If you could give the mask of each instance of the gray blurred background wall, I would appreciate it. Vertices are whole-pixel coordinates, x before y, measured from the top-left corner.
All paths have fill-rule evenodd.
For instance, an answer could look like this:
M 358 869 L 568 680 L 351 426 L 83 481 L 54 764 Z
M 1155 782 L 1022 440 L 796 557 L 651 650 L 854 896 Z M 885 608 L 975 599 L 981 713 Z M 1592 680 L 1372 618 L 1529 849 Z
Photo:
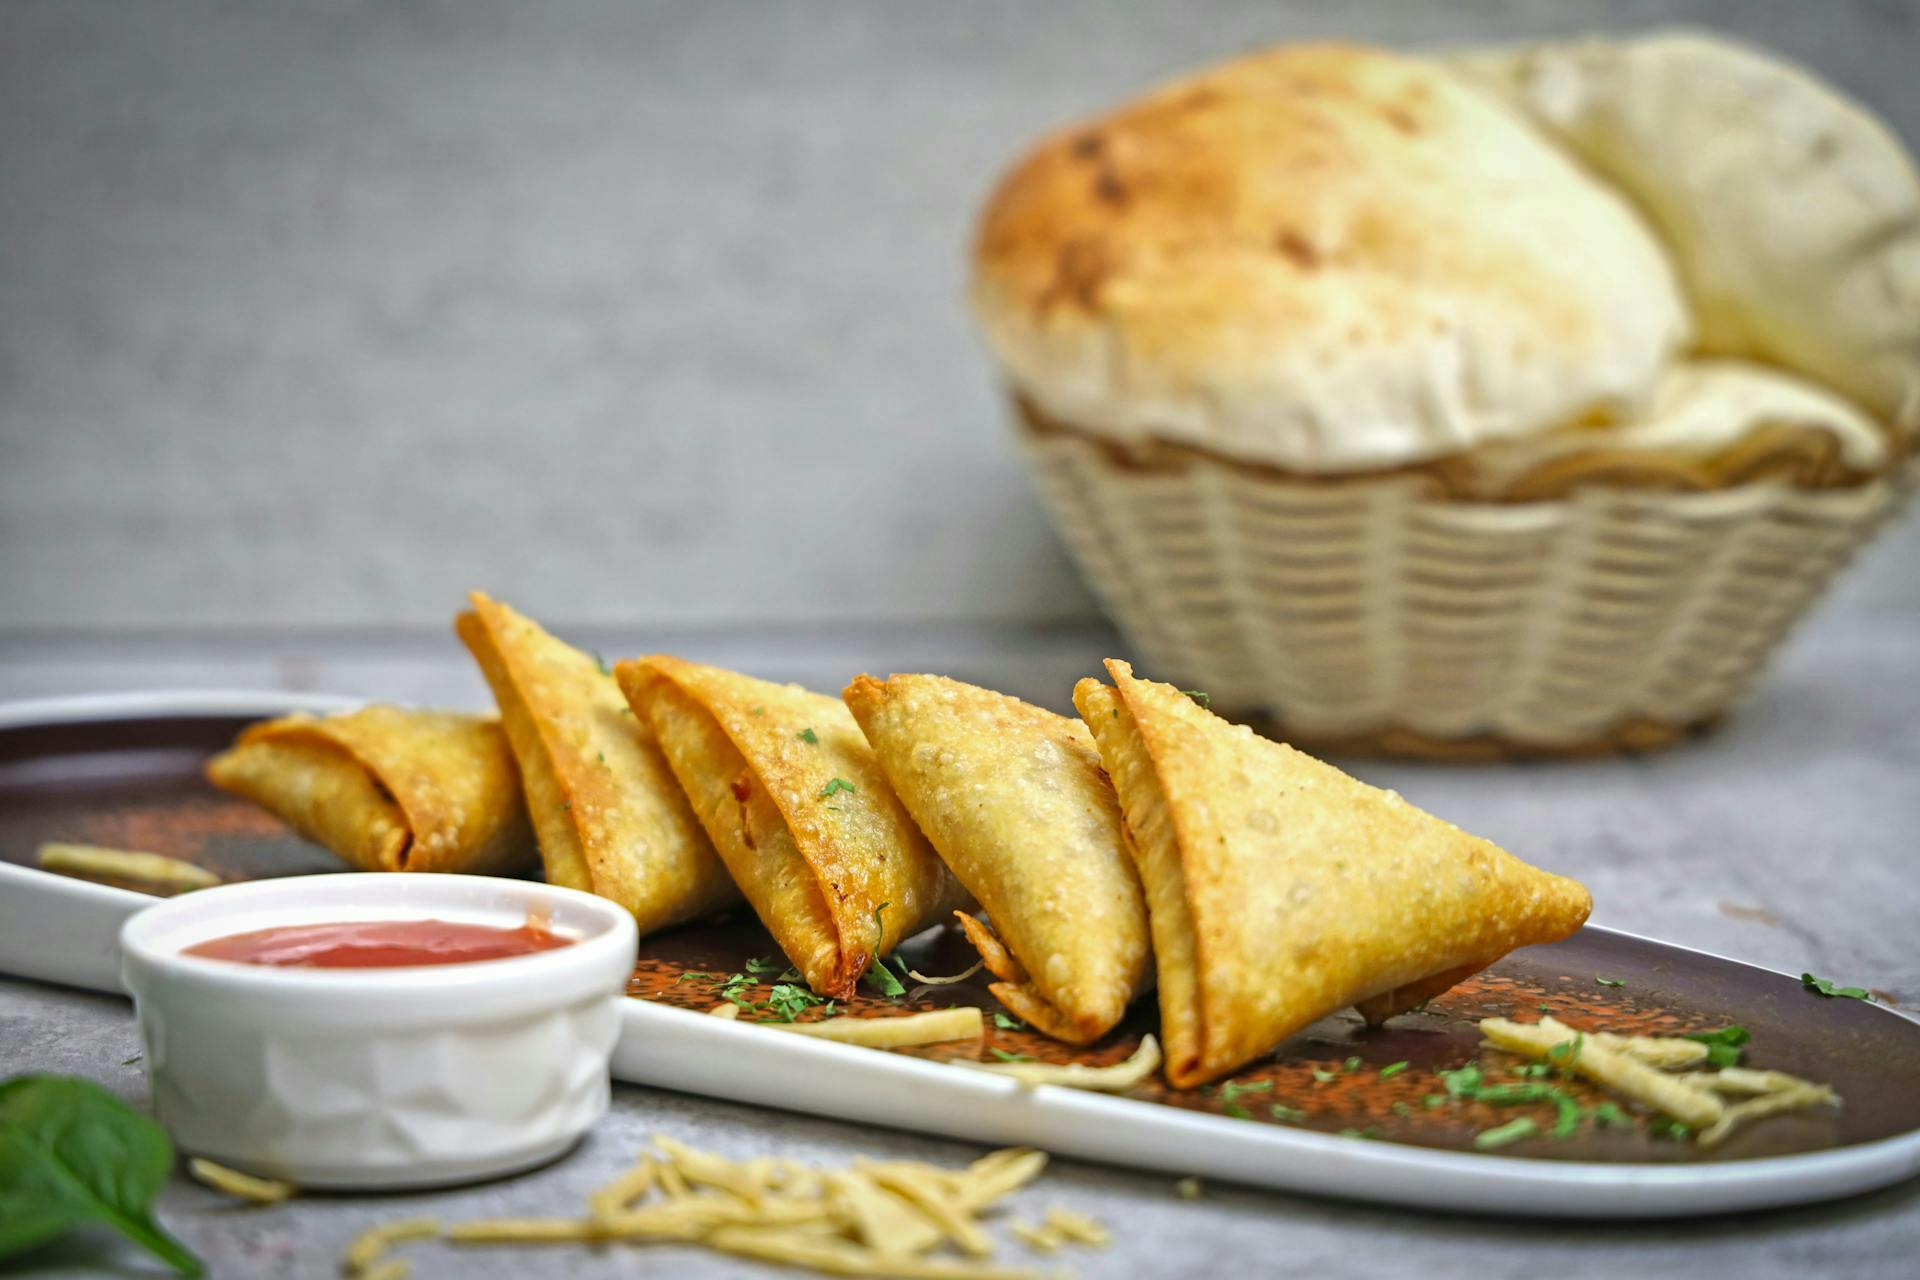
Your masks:
M 465 588 L 481 584 L 555 622 L 717 625 L 820 620 L 1084 620 L 1094 609 L 1048 531 L 1000 422 L 993 383 L 959 305 L 968 222 L 987 182 L 1025 139 L 1179 68 L 1266 41 L 1336 33 L 1403 43 L 1493 39 L 1689 20 L 1774 44 L 1849 87 L 1911 139 L 1920 137 L 1920 6 L 1895 0 L 1372 3 L 719 3 L 113 3 L 0 3 L 0 629 L 443 626 Z M 1875 549 L 1833 608 L 1920 609 L 1920 527 L 1910 520 Z

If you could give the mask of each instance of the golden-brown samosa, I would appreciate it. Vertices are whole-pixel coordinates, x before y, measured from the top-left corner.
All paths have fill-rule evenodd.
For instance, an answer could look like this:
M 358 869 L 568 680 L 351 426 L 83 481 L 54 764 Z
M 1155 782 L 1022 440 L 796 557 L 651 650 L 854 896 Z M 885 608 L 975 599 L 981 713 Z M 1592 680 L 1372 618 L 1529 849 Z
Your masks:
M 849 996 L 874 960 L 966 900 L 900 803 L 851 714 L 840 700 L 665 655 L 618 663 L 617 678 L 636 712 L 647 718 L 694 809 L 749 902 L 814 992 L 835 997 Z
M 1590 895 L 1579 883 L 1532 868 L 1495 846 L 1287 746 L 1267 741 L 1212 714 L 1174 686 L 1135 679 L 1126 663 L 1109 660 L 1114 687 L 1082 679 L 1074 696 L 1115 784 L 1146 895 L 1157 964 L 1168 1079 L 1179 1088 L 1204 1083 L 1262 1054 L 1313 1021 L 1347 1005 L 1410 990 L 1432 994 L 1429 981 L 1483 967 L 1516 947 L 1558 940 L 1577 930 L 1591 909 Z
M 216 786 L 252 800 L 359 870 L 499 874 L 515 871 L 533 862 L 534 844 L 520 782 L 501 725 L 492 717 L 374 705 L 349 713 L 326 716 L 294 715 L 251 725 L 227 751 L 208 761 L 206 775 Z
M 1050 1036 L 1077 1044 L 1095 1041 L 1117 1023 L 1146 978 L 1149 964 L 1148 924 L 1139 877 L 1124 847 L 1120 809 L 1091 735 L 1083 724 L 1009 696 L 939 676 L 910 674 L 880 680 L 861 674 L 842 695 L 873 748 L 896 794 L 954 875 L 985 909 L 988 924 L 962 913 L 960 921 L 998 981 L 990 989 L 1007 1008 Z
M 626 704 L 610 673 L 595 659 L 557 639 L 511 608 L 475 591 L 472 611 L 459 616 L 455 627 L 492 688 L 523 779 L 549 883 L 588 891 L 627 907 L 644 933 L 704 915 L 737 899 L 735 891 L 648 728 Z

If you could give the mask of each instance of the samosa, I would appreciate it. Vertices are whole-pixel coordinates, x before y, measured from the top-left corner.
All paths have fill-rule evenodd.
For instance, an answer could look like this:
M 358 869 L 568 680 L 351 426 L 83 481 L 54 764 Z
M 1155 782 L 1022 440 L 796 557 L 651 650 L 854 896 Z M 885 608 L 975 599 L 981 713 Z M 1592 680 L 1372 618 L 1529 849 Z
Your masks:
M 1049 1036 L 1074 1043 L 1090 1043 L 1112 1029 L 1149 975 L 1147 912 L 1138 875 L 1124 845 L 1119 805 L 1086 726 L 1009 696 L 939 676 L 856 677 L 843 695 L 900 800 L 955 876 L 986 910 L 987 924 L 963 912 L 958 920 L 999 982 L 989 988 L 1010 1010 Z
M 817 994 L 848 997 L 874 961 L 966 899 L 896 797 L 853 717 L 838 699 L 662 655 L 617 664 L 616 677 L 635 711 L 648 720 L 698 816 L 736 881 L 787 957 Z
M 705 915 L 739 898 L 647 725 L 631 712 L 610 673 L 594 658 L 562 642 L 513 609 L 475 591 L 472 612 L 459 615 L 455 627 L 491 686 L 523 780 L 549 883 L 591 892 L 628 908 L 643 934 Z
M 1563 939 L 1585 922 L 1592 900 L 1583 885 L 1533 868 L 1498 848 L 1318 760 L 1223 720 L 1171 685 L 1135 679 L 1125 662 L 1106 662 L 1114 687 L 1082 679 L 1074 698 L 1114 782 L 1146 894 L 1157 965 L 1168 1080 L 1178 1088 L 1206 1083 L 1260 1055 L 1322 1016 L 1365 1000 L 1382 1013 L 1491 963 L 1514 948 Z
M 359 870 L 503 874 L 518 870 L 534 860 L 534 841 L 517 772 L 500 724 L 491 717 L 373 704 L 353 712 L 327 716 L 293 715 L 250 725 L 229 749 L 209 761 L 204 772 L 212 784 L 255 802 Z

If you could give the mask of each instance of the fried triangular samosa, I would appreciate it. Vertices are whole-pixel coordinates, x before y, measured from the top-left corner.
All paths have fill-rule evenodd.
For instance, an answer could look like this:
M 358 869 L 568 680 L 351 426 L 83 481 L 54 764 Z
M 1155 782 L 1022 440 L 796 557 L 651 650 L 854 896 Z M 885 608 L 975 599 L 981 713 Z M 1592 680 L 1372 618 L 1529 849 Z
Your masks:
M 737 893 L 678 786 L 650 729 L 631 712 L 610 674 L 594 658 L 562 642 L 513 609 L 475 591 L 472 612 L 460 615 L 455 626 L 492 689 L 523 778 L 548 882 L 591 892 L 628 908 L 644 933 L 707 914 L 737 899 Z
M 861 674 L 844 690 L 845 701 L 870 742 L 896 794 L 954 875 L 985 909 L 989 925 L 963 914 L 960 921 L 998 981 L 990 990 L 1009 1009 L 1051 1037 L 1087 1044 L 1113 1028 L 1146 978 L 1149 965 L 1148 924 L 1139 877 L 1124 847 L 1119 806 L 1085 725 L 994 691 L 933 675 L 895 675 L 884 681 Z
M 1074 703 L 1095 737 L 1118 794 L 1146 894 L 1156 958 L 1169 1082 L 1180 1088 L 1204 1083 L 1264 1053 L 1315 1020 L 1347 1005 L 1427 986 L 1440 975 L 1483 967 L 1514 948 L 1566 938 L 1587 918 L 1592 899 L 1579 883 L 1535 869 L 1493 846 L 1300 752 L 1222 720 L 1171 685 L 1136 680 L 1125 662 L 1106 662 L 1116 687 L 1082 679 Z
M 206 776 L 214 785 L 255 802 L 359 870 L 502 874 L 532 863 L 535 849 L 518 775 L 501 726 L 491 717 L 375 705 L 325 718 L 295 715 L 251 725 L 230 748 L 207 763 Z
M 966 900 L 895 796 L 853 717 L 838 699 L 662 655 L 617 664 L 616 675 L 635 711 L 648 719 L 703 825 L 749 902 L 814 992 L 833 997 L 848 997 L 874 960 Z

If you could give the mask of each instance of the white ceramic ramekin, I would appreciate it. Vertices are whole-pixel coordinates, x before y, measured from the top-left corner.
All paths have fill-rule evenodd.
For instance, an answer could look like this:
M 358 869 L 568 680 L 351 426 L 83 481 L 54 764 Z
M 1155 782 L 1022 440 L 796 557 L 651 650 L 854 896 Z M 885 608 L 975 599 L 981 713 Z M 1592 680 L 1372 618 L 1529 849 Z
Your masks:
M 543 884 L 478 876 L 385 873 L 311 875 L 225 886 L 170 899 L 138 913 L 122 929 L 123 976 L 139 1015 L 157 1116 L 181 1148 L 236 1167 L 320 1188 L 424 1187 L 477 1180 L 532 1167 L 566 1151 L 606 1109 L 618 1007 L 638 944 L 632 916 L 604 899 Z M 299 923 L 432 918 L 514 927 L 525 923 L 531 912 L 575 944 L 525 956 L 458 964 L 382 969 L 282 968 L 183 956 L 184 947 L 235 933 Z

